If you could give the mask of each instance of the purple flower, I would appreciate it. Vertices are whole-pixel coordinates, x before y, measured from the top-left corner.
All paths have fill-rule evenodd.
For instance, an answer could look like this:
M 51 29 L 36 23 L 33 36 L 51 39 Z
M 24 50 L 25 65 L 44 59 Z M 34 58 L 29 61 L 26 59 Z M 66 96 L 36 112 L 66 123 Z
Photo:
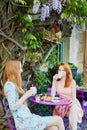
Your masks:
M 35 15 L 37 13 L 40 6 L 40 3 L 38 1 L 33 7 L 32 11 Z

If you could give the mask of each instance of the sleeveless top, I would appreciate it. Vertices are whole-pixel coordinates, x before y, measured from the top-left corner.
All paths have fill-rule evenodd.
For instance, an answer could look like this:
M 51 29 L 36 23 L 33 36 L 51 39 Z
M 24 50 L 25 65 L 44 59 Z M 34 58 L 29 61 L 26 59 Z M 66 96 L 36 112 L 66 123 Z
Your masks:
M 58 85 L 58 81 L 56 81 L 56 74 L 53 78 L 53 80 L 55 84 L 56 90 L 59 96 L 65 98 L 70 99 L 68 100 L 72 100 L 72 88 L 71 87 L 65 88 L 63 87 L 62 89 L 62 87 Z M 53 115 L 58 115 L 62 117 L 66 116 L 67 115 L 68 115 L 70 109 L 69 105 L 65 105 L 63 106 L 57 106 L 54 108 Z M 79 103 L 78 99 L 76 99 L 75 103 L 77 107 L 76 108 L 77 110 L 78 122 L 81 123 L 83 115 L 83 111 L 81 107 L 80 102 Z

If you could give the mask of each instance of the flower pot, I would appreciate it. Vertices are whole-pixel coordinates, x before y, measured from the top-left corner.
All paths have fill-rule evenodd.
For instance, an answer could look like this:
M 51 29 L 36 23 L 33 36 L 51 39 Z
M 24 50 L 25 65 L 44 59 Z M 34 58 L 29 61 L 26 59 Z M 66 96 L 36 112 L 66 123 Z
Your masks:
M 77 76 L 77 72 L 78 68 L 71 68 L 72 73 L 73 77 L 76 77 Z

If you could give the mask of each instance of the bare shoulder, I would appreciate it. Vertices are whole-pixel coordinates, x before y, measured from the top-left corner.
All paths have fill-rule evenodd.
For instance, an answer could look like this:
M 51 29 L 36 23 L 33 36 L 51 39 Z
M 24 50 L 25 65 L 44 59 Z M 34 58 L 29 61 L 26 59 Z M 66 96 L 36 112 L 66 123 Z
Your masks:
M 71 87 L 76 87 L 76 82 L 73 78 L 72 82 Z
M 72 84 L 76 84 L 76 82 L 73 78 L 72 83 Z

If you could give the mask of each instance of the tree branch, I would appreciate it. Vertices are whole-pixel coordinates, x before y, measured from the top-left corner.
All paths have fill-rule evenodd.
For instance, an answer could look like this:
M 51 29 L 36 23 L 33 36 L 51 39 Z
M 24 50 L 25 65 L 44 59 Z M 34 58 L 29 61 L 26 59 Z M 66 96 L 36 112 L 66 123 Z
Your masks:
M 3 42 L 2 45 L 3 47 L 10 56 L 11 54 L 7 48 L 5 46 Z
M 13 39 L 9 37 L 0 30 L 0 35 L 4 37 L 10 41 L 14 43 L 22 50 L 26 50 L 26 47 L 21 46 L 18 42 Z
M 52 46 L 45 56 L 44 59 L 44 61 L 46 61 L 52 51 L 56 45 L 54 46 Z

